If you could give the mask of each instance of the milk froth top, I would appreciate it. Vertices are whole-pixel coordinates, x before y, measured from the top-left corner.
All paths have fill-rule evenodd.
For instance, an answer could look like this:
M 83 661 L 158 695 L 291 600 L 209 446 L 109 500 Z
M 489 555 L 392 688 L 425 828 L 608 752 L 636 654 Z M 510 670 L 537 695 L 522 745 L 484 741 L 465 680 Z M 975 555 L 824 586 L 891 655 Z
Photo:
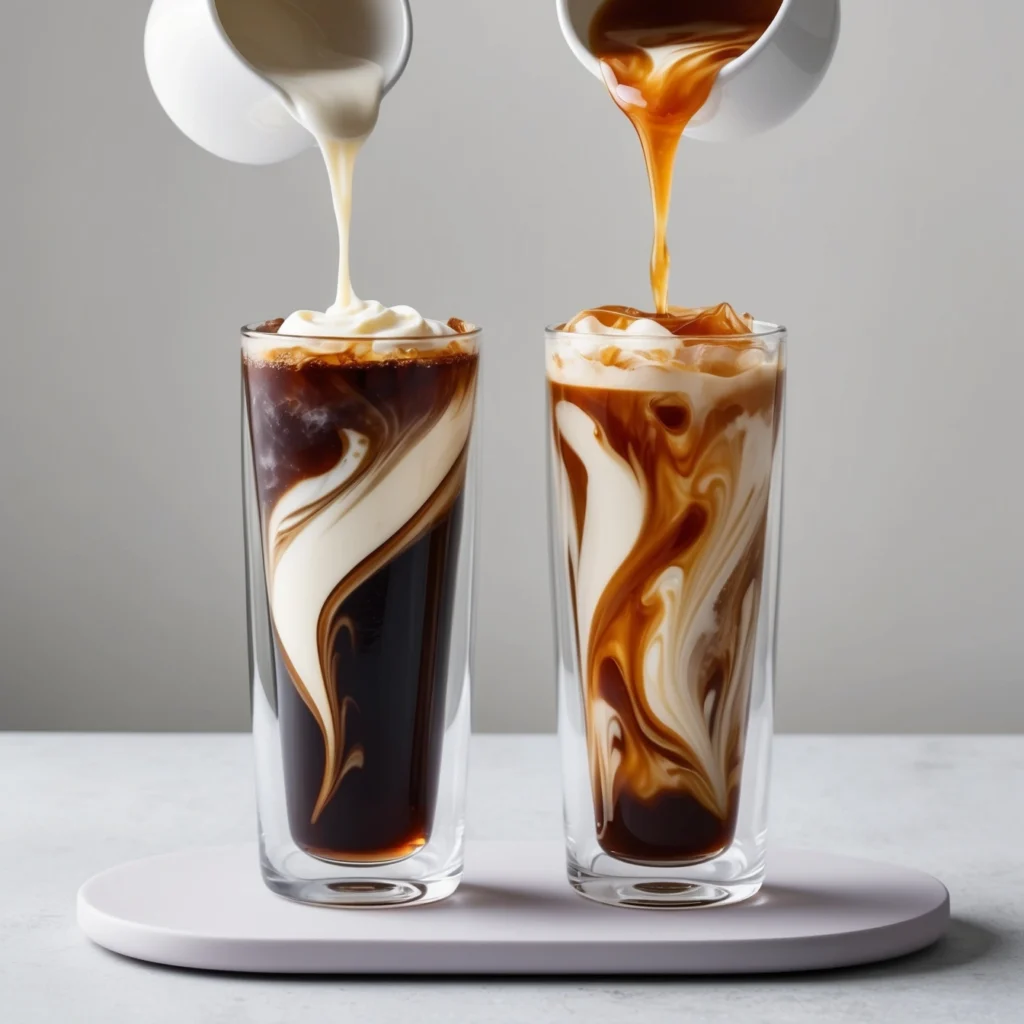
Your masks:
M 645 313 L 632 307 L 606 306 L 586 310 L 550 332 L 547 353 L 547 370 L 550 380 L 569 385 L 652 391 L 693 388 L 695 374 L 729 378 L 777 362 L 776 340 L 783 328 L 737 313 L 727 303 L 712 307 L 694 308 L 671 307 L 666 314 Z

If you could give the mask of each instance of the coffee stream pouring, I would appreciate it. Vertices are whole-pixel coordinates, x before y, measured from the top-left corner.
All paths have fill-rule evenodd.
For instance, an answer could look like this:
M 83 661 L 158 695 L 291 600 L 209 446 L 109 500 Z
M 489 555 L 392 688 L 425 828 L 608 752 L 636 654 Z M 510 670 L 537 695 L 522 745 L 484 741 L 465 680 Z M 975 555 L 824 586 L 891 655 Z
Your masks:
M 685 136 L 710 141 L 729 141 L 754 135 L 777 126 L 797 111 L 816 90 L 828 68 L 836 46 L 840 23 L 840 0 L 781 0 L 775 15 L 759 40 L 744 53 L 721 69 L 707 101 L 686 127 Z M 591 48 L 590 33 L 594 18 L 605 0 L 556 0 L 558 18 L 566 40 L 577 59 L 596 77 L 603 78 L 601 65 Z M 716 13 L 716 4 L 679 3 L 680 11 L 692 14 L 687 8 Z M 671 3 L 647 3 L 648 7 L 671 10 Z M 735 3 L 721 5 L 720 10 L 739 6 Z
M 311 134 L 289 113 L 288 102 L 279 86 L 255 66 L 261 63 L 249 46 L 259 47 L 262 41 L 242 30 L 228 31 L 232 12 L 239 6 L 237 0 L 154 0 L 147 20 L 144 43 L 145 64 L 154 92 L 169 117 L 185 135 L 213 154 L 239 163 L 264 164 L 286 160 L 314 144 Z M 408 61 L 412 43 L 412 19 L 408 0 L 289 0 L 288 4 L 266 0 L 245 0 L 245 22 L 262 20 L 277 44 L 287 46 L 290 33 L 307 38 L 312 31 L 319 40 L 325 68 L 336 58 L 364 60 L 381 67 L 384 93 L 399 79 Z

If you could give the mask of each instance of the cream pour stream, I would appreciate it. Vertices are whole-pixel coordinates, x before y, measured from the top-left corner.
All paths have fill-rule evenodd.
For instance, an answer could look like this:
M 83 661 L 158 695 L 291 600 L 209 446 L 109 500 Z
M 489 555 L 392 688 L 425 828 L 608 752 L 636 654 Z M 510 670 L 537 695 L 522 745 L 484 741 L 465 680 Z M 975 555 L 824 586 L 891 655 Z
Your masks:
M 217 0 L 217 11 L 227 36 L 242 56 L 279 89 L 291 113 L 315 137 L 328 170 L 339 241 L 338 282 L 335 302 L 324 312 L 298 310 L 286 319 L 279 330 L 279 335 L 319 338 L 371 337 L 376 338 L 417 338 L 422 343 L 431 337 L 449 337 L 457 333 L 445 323 L 427 319 L 407 305 L 387 307 L 378 302 L 360 300 L 352 289 L 349 254 L 354 168 L 359 151 L 377 123 L 383 92 L 383 70 L 373 62 L 340 53 L 331 47 L 328 34 L 306 7 L 329 10 L 329 5 L 304 4 L 298 0 Z
M 381 464 L 367 467 L 366 460 L 374 457 L 370 439 L 347 429 L 344 455 L 332 469 L 318 477 L 302 480 L 281 496 L 266 519 L 266 559 L 269 601 L 277 635 L 290 663 L 294 681 L 323 732 L 326 756 L 323 782 L 313 814 L 314 823 L 348 772 L 362 767 L 370 753 L 346 743 L 344 709 L 334 708 L 318 638 L 320 614 L 342 581 L 355 579 L 357 569 L 375 553 L 388 550 L 411 522 L 418 527 L 401 541 L 406 547 L 433 525 L 417 521 L 418 512 L 431 506 L 463 461 L 472 420 L 472 394 L 460 396 L 417 431 L 414 443 L 398 451 L 379 453 Z M 300 310 L 287 317 L 277 332 L 246 339 L 246 358 L 297 361 L 345 352 L 355 359 L 385 360 L 398 346 L 404 358 L 460 347 L 456 329 L 424 317 L 409 306 L 388 307 L 356 297 L 351 284 L 349 254 L 353 175 L 357 154 L 377 122 L 382 96 L 383 71 L 374 63 L 339 53 L 330 46 L 327 34 L 301 3 L 284 0 L 216 0 L 223 29 L 241 55 L 280 89 L 291 112 L 315 137 L 328 170 L 339 239 L 337 300 L 324 312 Z

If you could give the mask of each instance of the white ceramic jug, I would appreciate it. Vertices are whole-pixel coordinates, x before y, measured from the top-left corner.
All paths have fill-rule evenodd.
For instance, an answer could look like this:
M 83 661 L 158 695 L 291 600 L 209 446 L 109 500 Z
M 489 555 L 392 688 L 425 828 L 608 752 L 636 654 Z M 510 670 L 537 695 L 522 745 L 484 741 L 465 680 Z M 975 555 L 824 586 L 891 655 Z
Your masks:
M 711 141 L 725 141 L 746 137 L 775 127 L 797 111 L 815 91 L 826 72 L 835 49 L 840 25 L 840 0 L 784 0 L 776 16 L 756 45 L 721 70 L 710 97 L 686 129 L 686 136 Z M 600 65 L 587 43 L 591 21 L 602 0 L 555 0 L 562 31 L 573 52 L 588 70 L 601 79 Z
M 312 136 L 292 118 L 278 89 L 247 62 L 231 43 L 218 17 L 217 0 L 154 0 L 147 20 L 144 43 L 145 64 L 155 94 L 170 118 L 185 135 L 215 155 L 240 163 L 263 164 L 284 160 L 313 145 Z M 384 69 L 384 92 L 394 85 L 407 64 L 412 42 L 412 21 L 408 0 L 291 0 L 293 6 L 313 12 L 335 4 L 329 23 L 330 43 L 341 53 L 374 61 Z

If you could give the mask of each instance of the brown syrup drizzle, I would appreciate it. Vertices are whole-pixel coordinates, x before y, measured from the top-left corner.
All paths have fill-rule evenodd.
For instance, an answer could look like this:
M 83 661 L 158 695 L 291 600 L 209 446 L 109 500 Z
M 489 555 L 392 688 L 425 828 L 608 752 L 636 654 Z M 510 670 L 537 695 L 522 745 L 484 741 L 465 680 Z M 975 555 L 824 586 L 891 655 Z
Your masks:
M 646 161 L 654 211 L 655 233 L 651 259 L 651 281 L 656 311 L 661 315 L 669 312 L 668 291 L 670 257 L 666 239 L 675 159 L 679 141 L 687 125 L 708 99 L 720 70 L 755 44 L 781 8 L 781 0 L 605 0 L 590 25 L 590 50 L 598 57 L 610 94 L 632 123 L 640 139 Z M 648 51 L 660 47 L 678 48 L 678 53 L 666 64 L 656 63 Z

